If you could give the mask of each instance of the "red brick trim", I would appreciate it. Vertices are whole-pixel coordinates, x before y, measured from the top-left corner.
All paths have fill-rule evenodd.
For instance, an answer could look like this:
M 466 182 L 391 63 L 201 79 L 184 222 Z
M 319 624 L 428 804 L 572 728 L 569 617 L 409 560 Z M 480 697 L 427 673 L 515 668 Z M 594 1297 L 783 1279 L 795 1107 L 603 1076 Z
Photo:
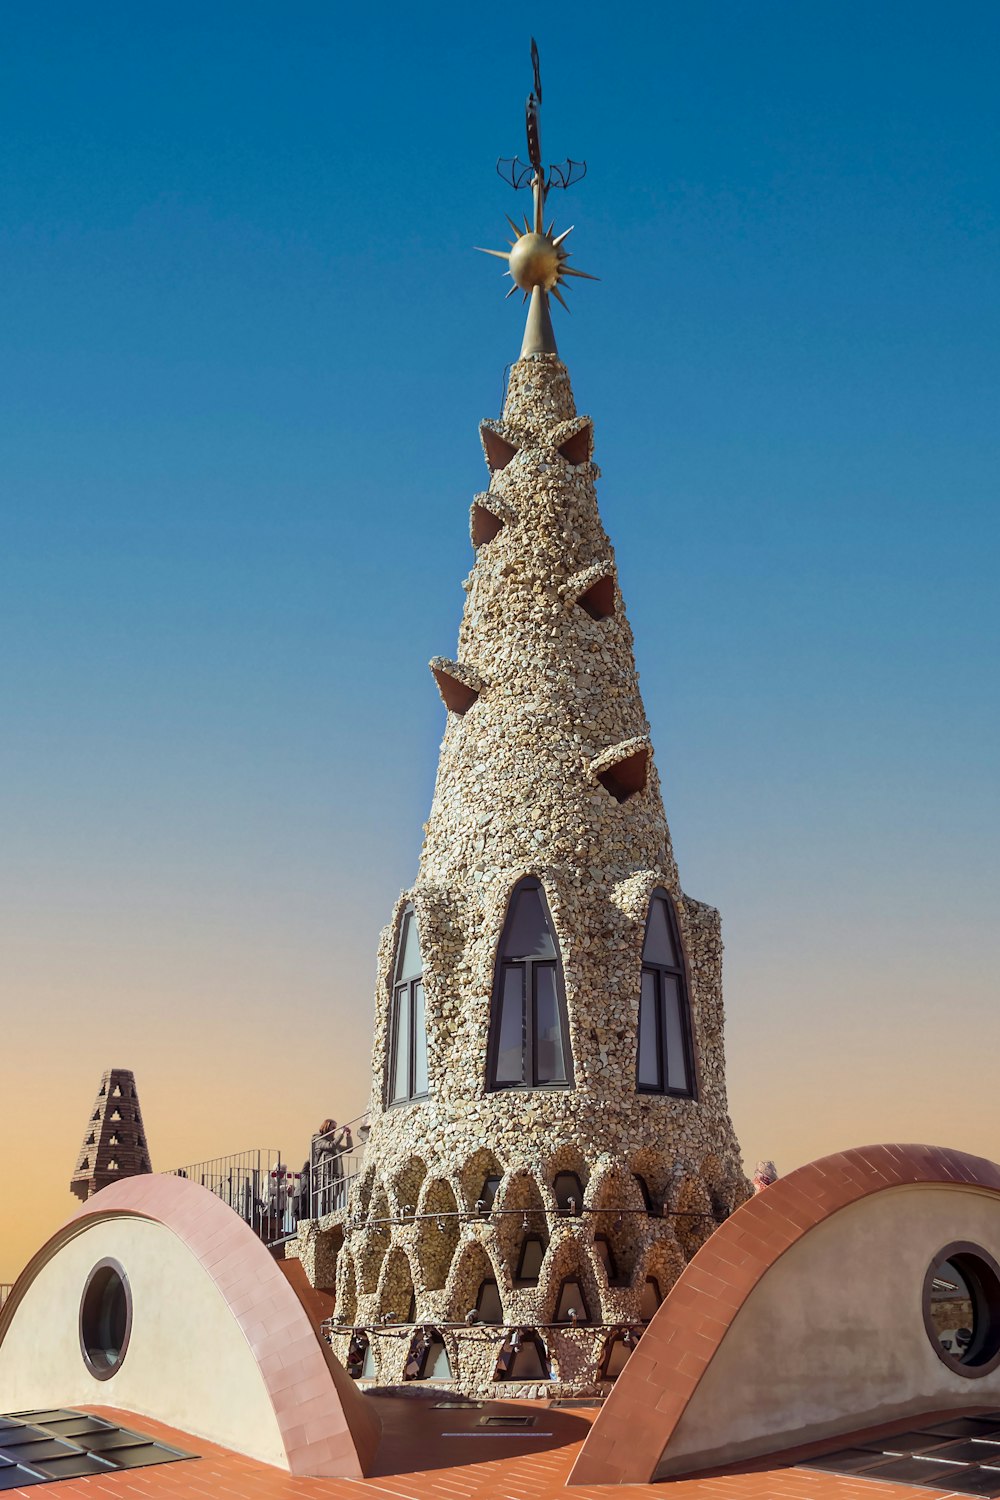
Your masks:
M 571 1471 L 569 1485 L 649 1483 L 687 1404 L 745 1300 L 772 1265 L 810 1229 L 843 1208 L 871 1194 L 904 1185 L 965 1183 L 1000 1193 L 1000 1165 L 947 1148 L 896 1144 L 865 1147 L 828 1156 L 791 1172 L 748 1201 L 712 1234 L 682 1273 L 647 1328 L 595 1422 Z
M 28 1263 L 0 1313 L 0 1343 L 18 1305 L 37 1274 L 63 1244 L 96 1219 L 136 1217 L 152 1220 L 171 1230 L 197 1258 L 225 1300 L 256 1358 L 283 1440 L 291 1474 L 359 1478 L 368 1472 L 378 1444 L 380 1423 L 371 1405 L 323 1343 L 294 1289 L 264 1245 L 234 1211 L 207 1190 L 182 1178 L 146 1173 L 112 1184 L 90 1198 Z

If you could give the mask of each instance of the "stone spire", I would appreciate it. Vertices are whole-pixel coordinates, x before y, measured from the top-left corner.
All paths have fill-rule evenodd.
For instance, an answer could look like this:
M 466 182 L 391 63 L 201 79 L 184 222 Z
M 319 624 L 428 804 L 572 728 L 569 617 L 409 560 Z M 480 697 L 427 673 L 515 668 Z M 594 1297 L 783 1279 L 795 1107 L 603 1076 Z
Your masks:
M 514 364 L 502 418 L 480 426 L 491 483 L 472 503 L 473 566 L 455 658 L 435 657 L 430 666 L 448 712 L 435 790 L 416 879 L 383 934 L 379 957 L 370 1134 L 363 1177 L 355 1185 L 337 1270 L 337 1316 L 365 1332 L 342 1336 L 344 1357 L 382 1383 L 445 1369 L 469 1394 L 510 1389 L 510 1382 L 544 1378 L 567 1394 L 606 1389 L 636 1334 L 695 1249 L 747 1191 L 725 1097 L 720 916 L 682 891 L 672 850 L 613 552 L 598 512 L 591 420 L 577 414 L 567 370 L 555 354 L 536 354 Z M 680 1007 L 641 1019 L 640 997 L 662 971 Z M 504 985 L 521 984 L 531 962 L 540 965 L 527 1004 L 508 1025 Z M 516 929 L 528 907 L 547 930 L 519 960 Z M 454 1331 L 476 1309 L 490 1309 L 496 1333 Z M 652 950 L 655 907 L 669 952 L 660 971 Z M 388 1317 L 405 1325 L 391 1336 L 377 1331 Z
M 104 1072 L 71 1180 L 70 1189 L 83 1202 L 105 1186 L 122 1178 L 152 1171 L 134 1077 L 130 1070 L 111 1069 Z
M 683 894 L 672 849 L 613 551 L 598 513 L 593 422 L 577 412 L 568 372 L 556 353 L 547 300 L 569 274 L 562 236 L 543 229 L 544 194 L 575 179 L 574 162 L 543 170 L 537 131 L 541 88 L 535 51 L 535 89 L 527 104 L 530 169 L 511 164 L 510 181 L 533 187 L 535 216 L 501 257 L 531 302 L 522 357 L 512 367 L 502 416 L 479 427 L 490 484 L 472 503 L 470 530 L 475 553 L 455 655 L 429 663 L 448 714 L 417 877 L 383 933 L 378 962 L 370 1133 L 362 1176 L 352 1186 L 348 1208 L 302 1235 L 300 1250 L 316 1285 L 336 1284 L 337 1350 L 357 1377 L 382 1383 L 448 1377 L 470 1395 L 604 1392 L 688 1258 L 748 1191 L 727 1106 L 724 1065 L 720 919 L 717 911 Z

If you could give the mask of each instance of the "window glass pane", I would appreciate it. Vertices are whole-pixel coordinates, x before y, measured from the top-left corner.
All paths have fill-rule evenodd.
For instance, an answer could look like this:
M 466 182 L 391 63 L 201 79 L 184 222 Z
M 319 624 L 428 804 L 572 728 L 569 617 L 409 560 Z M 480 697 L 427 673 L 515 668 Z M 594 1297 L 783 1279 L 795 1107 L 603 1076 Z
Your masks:
M 428 1085 L 424 987 L 420 982 L 413 986 L 413 1043 L 414 1059 L 413 1094 L 418 1095 L 426 1094 Z
M 661 1301 L 659 1285 L 655 1278 L 649 1277 L 645 1281 L 642 1289 L 640 1303 L 640 1315 L 643 1321 L 650 1321 L 658 1309 Z
M 518 1279 L 526 1281 L 537 1281 L 545 1252 L 541 1239 L 537 1236 L 526 1236 L 523 1241 L 518 1269 Z
M 639 1018 L 638 1083 L 643 1088 L 657 1089 L 661 1088 L 657 1035 L 656 1000 L 656 977 L 652 970 L 642 970 Z
M 663 987 L 667 1082 L 668 1088 L 690 1092 L 690 1086 L 684 1034 L 684 1022 L 679 977 L 665 974 L 661 976 Z
M 621 1337 L 614 1339 L 611 1345 L 605 1370 L 606 1378 L 615 1379 L 620 1375 L 632 1351 L 632 1346 L 626 1344 Z
M 574 1312 L 578 1322 L 583 1323 L 588 1321 L 588 1312 L 582 1289 L 579 1282 L 575 1279 L 565 1281 L 560 1291 L 554 1318 L 554 1322 L 564 1322 L 569 1321 L 570 1311 Z
M 427 1354 L 422 1378 L 429 1379 L 448 1380 L 452 1379 L 452 1372 L 449 1358 L 445 1345 L 438 1337 L 431 1342 Z
M 566 1082 L 566 1070 L 556 983 L 555 964 L 536 965 L 534 971 L 535 993 L 535 1036 L 534 1063 L 537 1083 Z
M 945 1261 L 936 1271 L 931 1281 L 930 1300 L 931 1316 L 936 1335 L 943 1349 L 954 1358 L 965 1364 L 973 1350 L 976 1330 L 975 1302 L 968 1280 L 953 1261 Z
M 413 912 L 407 912 L 404 916 L 400 935 L 396 979 L 397 983 L 405 979 L 414 979 L 422 974 L 422 960 L 420 952 L 417 924 Z
M 487 1279 L 481 1284 L 477 1298 L 477 1308 L 481 1322 L 498 1324 L 503 1322 L 502 1306 L 497 1284 L 495 1280 Z
M 376 1376 L 376 1369 L 373 1349 L 370 1344 L 366 1344 L 364 1351 L 360 1374 L 360 1379 L 374 1379 Z
M 408 1097 L 409 1087 L 409 1019 L 408 986 L 404 985 L 395 990 L 394 1005 L 394 1019 L 392 1039 L 393 1051 L 390 1074 L 391 1080 L 390 1102 L 396 1102 Z
M 670 967 L 679 967 L 666 901 L 661 897 L 654 897 L 651 903 L 647 923 L 643 953 L 643 960 L 652 964 L 660 964 Z
M 540 890 L 535 887 L 525 887 L 516 893 L 504 940 L 502 956 L 507 959 L 540 958 L 556 958 L 556 952 Z
M 505 965 L 502 973 L 501 1010 L 497 1050 L 496 1083 L 522 1083 L 524 1079 L 525 1028 L 524 1023 L 524 968 L 517 965 Z
M 548 1379 L 548 1371 L 540 1355 L 536 1344 L 532 1341 L 525 1341 L 514 1355 L 508 1373 L 508 1378 L 515 1380 Z

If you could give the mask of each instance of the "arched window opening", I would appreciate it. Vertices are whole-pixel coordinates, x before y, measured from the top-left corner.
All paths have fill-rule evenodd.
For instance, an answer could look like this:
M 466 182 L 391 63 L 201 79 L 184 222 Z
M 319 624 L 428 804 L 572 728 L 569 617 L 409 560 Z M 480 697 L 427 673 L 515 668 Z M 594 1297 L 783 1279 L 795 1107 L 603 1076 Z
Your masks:
M 403 1375 L 404 1380 L 426 1380 L 449 1381 L 453 1379 L 453 1373 L 447 1349 L 439 1330 L 430 1328 L 421 1328 L 415 1335 L 411 1343 Z
M 604 1234 L 597 1234 L 595 1238 L 595 1250 L 604 1267 L 609 1286 L 617 1280 L 618 1273 L 616 1260 L 611 1242 L 608 1236 Z
M 657 1210 L 654 1206 L 652 1195 L 645 1177 L 641 1174 L 637 1173 L 632 1173 L 633 1177 L 639 1188 L 647 1214 L 657 1216 Z
M 558 1207 L 561 1213 L 572 1215 L 579 1215 L 583 1205 L 583 1188 L 579 1175 L 574 1172 L 559 1172 L 554 1179 L 553 1188 Z
M 346 1364 L 348 1373 L 353 1379 L 374 1379 L 376 1374 L 374 1356 L 367 1333 L 362 1329 L 356 1329 L 353 1333 L 349 1345 Z
M 501 1324 L 504 1320 L 501 1300 L 497 1282 L 492 1278 L 486 1278 L 480 1284 L 476 1299 L 476 1311 L 480 1322 L 488 1324 Z
M 673 905 L 665 892 L 654 892 L 650 902 L 642 957 L 637 1072 L 638 1091 L 693 1097 L 694 1091 L 688 995 L 683 958 Z
M 589 1310 L 581 1283 L 576 1277 L 568 1277 L 561 1282 L 555 1310 L 554 1323 L 586 1324 L 590 1322 Z
M 537 1285 L 546 1248 L 543 1238 L 536 1234 L 526 1234 L 522 1239 L 515 1276 L 518 1283 L 526 1286 Z
M 644 1283 L 640 1298 L 640 1316 L 643 1322 L 649 1322 L 654 1316 L 662 1301 L 662 1297 L 658 1280 L 654 1277 L 647 1277 Z
M 604 1379 L 615 1380 L 621 1373 L 638 1341 L 636 1334 L 629 1328 L 622 1333 L 613 1335 L 607 1342 L 601 1364 L 601 1374 Z
M 502 1178 L 498 1175 L 489 1175 L 484 1179 L 477 1203 L 477 1207 L 482 1204 L 482 1211 L 487 1212 L 492 1209 Z
M 500 1381 L 546 1380 L 550 1378 L 549 1360 L 544 1345 L 534 1329 L 516 1329 L 502 1347 L 493 1379 Z
M 566 1086 L 573 1082 L 562 972 L 551 920 L 541 883 L 533 876 L 521 881 L 513 892 L 500 945 L 496 972 L 489 1074 L 490 1089 Z
M 391 1021 L 388 1102 L 392 1105 L 427 1096 L 428 1088 L 425 1008 L 421 958 L 416 918 L 412 907 L 407 907 L 402 916 L 395 970 Z

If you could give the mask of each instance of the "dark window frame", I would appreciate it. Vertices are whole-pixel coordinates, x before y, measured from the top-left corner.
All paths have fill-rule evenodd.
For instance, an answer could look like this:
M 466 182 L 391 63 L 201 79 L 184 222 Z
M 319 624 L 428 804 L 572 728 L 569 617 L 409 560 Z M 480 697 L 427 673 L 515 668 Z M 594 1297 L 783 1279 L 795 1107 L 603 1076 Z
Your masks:
M 646 1285 L 651 1284 L 654 1289 L 654 1294 L 657 1300 L 657 1307 L 653 1314 L 654 1317 L 662 1304 L 663 1298 L 658 1277 L 652 1274 L 647 1274 L 640 1289 L 640 1309 L 643 1294 L 645 1290 Z M 641 1320 L 645 1325 L 652 1321 L 652 1318 L 648 1319 L 642 1318 Z
M 548 1248 L 545 1238 L 537 1232 L 530 1231 L 523 1234 L 519 1249 L 517 1265 L 514 1279 L 517 1284 L 524 1287 L 537 1286 L 539 1282 L 539 1276 L 531 1277 L 524 1277 L 523 1269 L 529 1243 L 537 1243 L 541 1249 L 541 1260 L 543 1261 Z
M 482 1305 L 488 1287 L 495 1289 L 500 1307 L 500 1314 L 495 1324 L 502 1325 L 504 1320 L 503 1305 L 498 1282 L 496 1276 L 487 1276 L 480 1282 L 477 1292 L 475 1303 L 475 1310 L 479 1320 L 487 1326 L 495 1326 L 492 1321 L 484 1319 L 482 1313 Z
M 954 1241 L 942 1248 L 931 1261 L 924 1279 L 922 1302 L 924 1326 L 936 1355 L 951 1371 L 966 1378 L 979 1378 L 993 1372 L 1000 1364 L 1000 1263 L 980 1245 L 967 1241 Z M 932 1284 L 937 1273 L 946 1262 L 951 1262 L 967 1283 L 973 1305 L 973 1339 L 964 1358 L 957 1358 L 943 1348 L 933 1322 L 931 1303 Z
M 544 1341 L 534 1327 L 520 1326 L 511 1330 L 500 1348 L 493 1376 L 495 1382 L 505 1381 L 544 1380 L 551 1378 L 551 1357 Z M 517 1362 L 517 1355 L 520 1351 L 513 1350 L 512 1343 L 515 1333 L 519 1335 L 519 1343 L 522 1349 L 527 1343 L 533 1345 L 542 1371 L 542 1375 L 520 1376 L 510 1373 L 512 1368 Z
M 620 1331 L 612 1334 L 607 1338 L 600 1363 L 600 1378 L 606 1380 L 617 1380 L 621 1378 L 622 1371 L 615 1375 L 610 1375 L 610 1367 L 616 1346 L 624 1346 L 628 1348 L 630 1357 L 638 1345 L 641 1334 L 636 1334 L 635 1330 L 628 1330 L 632 1334 L 630 1339 L 627 1343 L 625 1331 Z
M 429 1378 L 440 1384 L 449 1384 L 455 1380 L 455 1362 L 441 1327 L 423 1324 L 418 1326 L 410 1342 L 405 1365 L 409 1366 L 410 1362 L 415 1360 L 418 1366 L 417 1373 L 408 1375 L 404 1372 L 403 1379 L 408 1382 L 425 1380 Z M 449 1364 L 449 1376 L 428 1376 L 427 1369 L 433 1348 L 439 1345 L 444 1351 Z M 414 1353 L 414 1346 L 419 1338 L 423 1338 L 423 1349 L 418 1353 Z
M 572 1169 L 563 1169 L 556 1173 L 553 1179 L 553 1195 L 556 1201 L 556 1212 L 562 1216 L 577 1217 L 581 1216 L 583 1210 L 585 1189 L 579 1173 Z M 574 1191 L 561 1194 L 559 1187 L 560 1182 L 573 1186 Z M 569 1205 L 570 1198 L 575 1205 L 572 1210 Z M 564 1195 L 566 1202 L 561 1201 Z
M 609 1287 L 619 1285 L 619 1276 L 617 1258 L 611 1238 L 605 1233 L 597 1233 L 594 1237 L 595 1252 L 597 1246 L 603 1244 L 607 1250 L 608 1261 L 604 1268 L 606 1277 Z M 599 1251 L 597 1251 L 597 1257 L 604 1264 Z
M 429 1069 L 426 1088 L 420 1092 L 415 1092 L 417 1029 L 415 1024 L 417 986 L 423 987 L 423 969 L 421 953 L 421 973 L 408 980 L 398 980 L 396 975 L 403 958 L 404 933 L 408 916 L 416 923 L 416 914 L 412 903 L 408 903 L 401 912 L 397 924 L 397 939 L 389 995 L 389 1032 L 385 1085 L 386 1109 L 397 1108 L 429 1097 L 430 1090 Z M 407 1093 L 398 1097 L 392 1097 L 396 1072 L 397 1048 L 400 1014 L 403 1004 L 407 1007 L 408 1032 Z M 424 1032 L 425 1066 L 427 1061 L 426 994 L 424 989 Z M 417 942 L 419 951 L 419 928 L 417 928 Z
M 592 1321 L 589 1301 L 586 1290 L 582 1271 L 571 1271 L 568 1275 L 562 1278 L 559 1284 L 553 1308 L 552 1322 L 561 1328 L 574 1326 L 569 1318 L 559 1318 L 559 1312 L 564 1293 L 569 1285 L 574 1285 L 578 1289 L 581 1308 L 577 1309 L 576 1326 L 589 1326 Z
M 654 976 L 656 1047 L 659 1082 L 654 1085 L 640 1082 L 642 984 L 640 980 L 636 1060 L 636 1092 L 649 1095 L 699 1099 L 690 998 L 690 987 L 687 960 L 673 899 L 663 887 L 657 887 L 650 893 L 643 932 L 643 950 L 655 901 L 661 900 L 665 903 L 668 923 L 678 960 L 677 966 L 654 963 L 643 957 L 641 963 L 641 975 L 649 973 Z M 678 980 L 681 1013 L 680 1020 L 688 1087 L 681 1089 L 669 1086 L 669 1062 L 666 1043 L 664 976 Z
M 516 883 L 509 895 L 505 919 L 498 946 L 494 967 L 490 1036 L 487 1059 L 486 1092 L 560 1090 L 574 1088 L 574 1067 L 560 944 L 542 880 L 535 876 L 526 876 Z M 537 987 L 536 972 L 542 968 L 554 968 L 556 997 L 566 1076 L 562 1081 L 535 1082 L 535 1044 Z M 513 918 L 517 899 L 526 888 L 538 890 L 555 951 L 555 958 L 504 959 L 503 951 Z M 522 1047 L 522 1081 L 498 1081 L 497 1077 L 505 974 L 509 969 L 519 969 L 523 972 L 522 986 L 525 1019 Z
M 78 1315 L 78 1329 L 81 1354 L 87 1370 L 94 1379 L 104 1382 L 117 1374 L 125 1360 L 132 1330 L 133 1312 L 132 1291 L 128 1277 L 122 1265 L 113 1257 L 105 1257 L 96 1262 L 88 1274 L 81 1297 Z M 124 1326 L 115 1359 L 111 1359 L 108 1342 L 109 1332 L 107 1325 L 111 1312 L 108 1301 L 108 1291 L 115 1293 L 123 1302 Z

